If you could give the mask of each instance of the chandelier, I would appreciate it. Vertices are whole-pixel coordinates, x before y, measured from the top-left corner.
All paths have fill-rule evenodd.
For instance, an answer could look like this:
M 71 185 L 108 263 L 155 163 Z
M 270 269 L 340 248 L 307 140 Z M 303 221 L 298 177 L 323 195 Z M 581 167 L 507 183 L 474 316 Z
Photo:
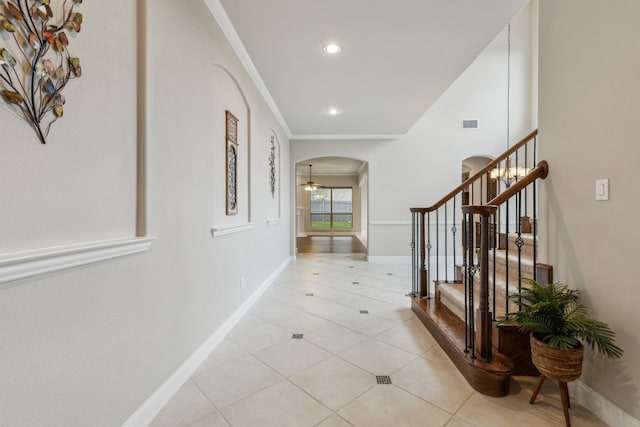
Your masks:
M 304 185 L 304 190 L 310 192 L 315 190 L 318 188 L 318 184 L 312 181 L 311 174 L 311 169 L 312 165 L 310 163 L 309 166 L 309 180 L 306 184 L 302 184 Z

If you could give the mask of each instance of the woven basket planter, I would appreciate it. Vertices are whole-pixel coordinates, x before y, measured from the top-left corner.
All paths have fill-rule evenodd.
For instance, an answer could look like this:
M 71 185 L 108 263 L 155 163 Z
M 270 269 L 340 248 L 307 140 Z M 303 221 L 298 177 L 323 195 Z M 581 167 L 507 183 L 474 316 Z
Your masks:
M 582 365 L 584 350 L 582 343 L 579 348 L 566 350 L 551 346 L 537 339 L 531 333 L 530 338 L 532 362 L 544 377 L 563 382 L 570 382 L 575 380 L 580 377 L 582 370 Z

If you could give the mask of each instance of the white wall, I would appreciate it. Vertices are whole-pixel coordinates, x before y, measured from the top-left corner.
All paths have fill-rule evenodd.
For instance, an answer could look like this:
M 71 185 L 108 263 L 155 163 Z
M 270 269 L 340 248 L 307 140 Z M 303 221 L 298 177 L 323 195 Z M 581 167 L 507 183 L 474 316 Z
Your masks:
M 64 91 L 66 100 L 64 116 L 52 125 L 46 145 L 39 144 L 34 132 L 24 119 L 11 111 L 4 99 L 0 99 L 0 126 L 2 133 L 0 154 L 0 254 L 37 248 L 79 243 L 86 241 L 135 236 L 136 180 L 136 140 L 135 45 L 131 38 L 135 33 L 135 2 L 117 0 L 106 6 L 88 2 L 79 6 L 76 10 L 89 17 L 108 12 L 113 20 L 90 20 L 79 34 L 70 36 L 69 50 L 71 55 L 80 57 L 84 75 L 69 82 Z M 4 40 L 9 34 L 2 30 L 0 46 L 11 48 Z M 23 59 L 14 51 L 17 60 Z
M 541 200 L 545 260 L 553 265 L 556 279 L 580 290 L 591 315 L 609 324 L 617 334 L 617 343 L 626 351 L 622 360 L 614 361 L 593 356 L 588 352 L 581 381 L 637 419 L 633 425 L 640 425 L 640 336 L 637 305 L 640 298 L 636 262 L 640 229 L 637 214 L 640 207 L 635 173 L 640 155 L 637 126 L 640 109 L 640 26 L 636 23 L 640 12 L 640 2 L 633 0 L 610 2 L 598 0 L 566 0 L 561 2 L 541 0 L 540 5 L 540 126 L 541 158 L 549 160 L 550 176 L 543 182 Z M 610 178 L 610 201 L 594 201 L 595 180 L 599 178 Z
M 70 83 L 65 118 L 54 125 L 48 145 L 40 146 L 26 126 L 4 109 L 0 109 L 3 137 L 1 146 L 2 252 L 135 235 L 136 143 L 136 27 L 145 28 L 148 42 L 146 87 L 147 213 L 146 223 L 149 235 L 157 236 L 149 252 L 12 282 L 0 284 L 0 426 L 118 426 L 129 418 L 223 322 L 290 256 L 290 195 L 282 194 L 282 223 L 268 228 L 273 200 L 268 187 L 270 136 L 273 129 L 281 144 L 282 165 L 289 165 L 289 142 L 201 0 L 148 0 L 148 16 L 136 20 L 135 1 L 83 2 L 85 24 L 72 48 L 83 61 L 84 77 Z M 252 193 L 240 209 L 251 207 L 252 230 L 213 239 L 210 230 L 226 202 L 213 188 L 224 173 L 224 151 L 219 150 L 225 134 L 220 112 L 236 101 L 237 88 L 219 78 L 213 64 L 221 64 L 232 74 L 244 94 L 251 112 L 249 173 L 245 185 Z M 292 186 L 287 172 L 281 173 L 283 189 Z
M 329 156 L 341 156 L 361 159 L 369 163 L 369 256 L 406 256 L 410 254 L 411 224 L 410 207 L 430 206 L 460 183 L 460 167 L 462 160 L 475 155 L 495 156 L 507 149 L 506 132 L 507 82 L 507 32 L 505 28 L 474 62 L 424 115 L 404 137 L 390 141 L 291 141 L 291 164 L 307 158 Z M 511 142 L 516 142 L 531 131 L 531 12 L 528 7 L 512 22 L 511 121 Z M 479 119 L 479 129 L 462 129 L 462 119 Z

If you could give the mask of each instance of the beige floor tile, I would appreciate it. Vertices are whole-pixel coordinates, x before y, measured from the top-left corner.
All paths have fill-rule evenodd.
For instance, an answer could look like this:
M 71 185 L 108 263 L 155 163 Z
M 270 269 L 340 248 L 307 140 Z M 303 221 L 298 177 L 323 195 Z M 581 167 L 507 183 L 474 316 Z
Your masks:
M 416 358 L 417 356 L 376 340 L 370 339 L 354 346 L 351 348 L 339 354 L 340 357 L 361 368 L 375 375 L 390 375 L 404 366 L 412 360 Z
M 320 422 L 322 423 L 317 424 L 316 427 L 353 427 L 353 425 L 349 423 L 341 417 L 335 414 Z
M 236 344 L 229 340 L 225 339 L 220 343 L 200 366 L 195 372 L 198 373 L 220 365 L 227 362 L 239 359 L 248 355 L 248 352 Z
M 469 398 L 474 392 L 462 375 L 455 369 L 438 360 L 430 360 L 422 358 L 417 358 L 393 374 L 393 384 L 406 390 L 452 414 L 456 412 Z
M 272 286 L 270 289 L 265 292 L 265 295 L 272 299 L 291 306 L 298 307 L 304 303 L 306 297 L 304 293 L 298 290 L 294 290 L 289 288 L 276 286 Z
M 410 299 L 406 297 L 411 280 L 411 265 L 366 263 L 362 255 L 302 255 L 284 270 L 259 301 L 203 363 L 192 377 L 158 415 L 151 426 L 208 427 L 267 426 L 374 427 L 379 425 L 394 427 L 445 425 L 449 427 L 564 426 L 557 383 L 546 382 L 535 404 L 528 403 L 537 378 L 519 377 L 512 381 L 512 394 L 503 398 L 490 398 L 471 391 L 453 364 L 410 309 Z M 571 418 L 574 427 L 602 427 L 606 425 L 585 408 L 572 401 Z M 390 375 L 393 385 L 376 385 L 374 375 Z M 304 333 L 304 340 L 292 340 L 291 333 Z M 294 372 L 287 380 L 267 363 L 285 373 Z M 369 315 L 358 314 L 359 309 L 369 310 Z M 266 363 L 256 357 L 255 352 L 265 359 Z
M 315 297 L 310 297 L 305 300 L 304 304 L 301 304 L 300 308 L 306 312 L 323 318 L 332 321 L 335 316 L 342 315 L 346 313 L 351 313 L 353 309 L 328 301 Z
M 183 427 L 205 416 L 216 412 L 215 408 L 192 381 L 188 380 L 159 413 L 150 425 L 150 427 Z
M 303 339 L 292 339 L 275 345 L 266 349 L 256 352 L 255 356 L 262 360 L 266 364 L 274 369 L 284 376 L 289 376 L 321 361 L 330 357 L 330 353 L 311 343 L 307 342 Z
M 335 356 L 291 376 L 290 380 L 322 403 L 334 411 L 339 409 L 363 393 L 377 384 L 375 376 Z
M 320 404 L 294 385 L 287 381 L 282 381 L 274 385 L 237 402 L 220 411 L 233 427 L 298 427 L 313 426 L 332 414 L 330 410 Z
M 269 322 L 255 323 L 239 325 L 231 331 L 227 338 L 239 345 L 244 349 L 250 352 L 256 351 L 290 339 L 291 335 L 283 329 Z
M 326 328 L 334 324 L 333 323 L 321 317 L 304 312 L 297 314 L 271 320 L 271 322 L 282 328 L 291 334 L 296 333 L 305 333 L 305 334 L 318 329 Z
M 415 316 L 411 309 L 407 307 L 400 307 L 396 305 L 389 304 L 377 302 L 370 310 L 371 314 L 396 322 L 403 322 L 413 318 Z
M 562 427 L 565 423 L 560 402 L 554 395 L 550 397 L 545 395 L 543 388 L 534 405 L 529 405 L 529 399 L 532 391 L 528 383 L 523 387 L 520 383 L 512 382 L 510 395 L 500 398 L 494 398 L 474 393 L 470 399 L 460 408 L 455 416 L 461 420 L 478 427 L 502 427 L 513 426 L 514 420 L 517 420 L 518 426 L 523 427 L 553 426 Z M 577 427 L 603 427 L 607 425 L 584 408 L 572 402 L 572 407 L 570 411 L 572 426 Z
M 283 379 L 279 374 L 252 355 L 249 355 L 238 360 L 226 363 L 191 376 L 193 380 L 215 406 L 219 410 L 249 395 L 272 385 Z
M 446 427 L 474 427 L 473 425 L 465 422 L 454 416 L 445 426 Z
M 250 313 L 268 321 L 279 318 L 294 315 L 300 313 L 300 311 L 292 306 L 263 296 L 252 308 Z
M 390 344 L 399 348 L 417 355 L 421 355 L 435 346 L 437 346 L 435 339 L 431 336 L 424 326 L 420 327 L 409 325 L 403 323 L 392 328 L 376 336 L 375 338 L 386 343 Z
M 377 385 L 339 411 L 339 415 L 357 427 L 387 427 L 391 426 L 416 427 L 437 427 L 444 426 L 451 416 L 446 412 L 393 385 Z
M 220 413 L 216 412 L 216 413 L 212 414 L 201 419 L 193 423 L 188 425 L 187 427 L 231 427 L 222 416 Z
M 307 334 L 306 333 L 304 338 L 332 353 L 336 354 L 348 349 L 359 343 L 368 340 L 369 336 L 351 330 L 336 324 L 332 324 L 325 328 L 313 330 Z
M 331 321 L 345 327 L 372 337 L 377 335 L 397 325 L 398 323 L 369 314 L 360 314 L 358 310 L 366 310 L 366 308 L 356 308 L 350 312 L 337 314 L 331 317 Z

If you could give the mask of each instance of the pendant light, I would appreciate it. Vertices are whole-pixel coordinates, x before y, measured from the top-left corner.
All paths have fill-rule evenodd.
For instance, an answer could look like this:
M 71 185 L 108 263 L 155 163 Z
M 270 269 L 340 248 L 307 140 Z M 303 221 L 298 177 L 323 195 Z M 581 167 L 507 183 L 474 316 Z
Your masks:
M 507 156 L 504 169 L 499 166 L 490 171 L 490 179 L 499 180 L 503 182 L 506 188 L 509 188 L 511 184 L 529 173 L 529 168 L 517 166 L 513 167 L 511 165 L 511 158 Z M 509 149 L 510 141 L 510 96 L 511 70 L 510 66 L 511 52 L 511 25 L 509 23 L 508 28 L 507 68 L 507 113 L 506 134 L 507 150 Z

